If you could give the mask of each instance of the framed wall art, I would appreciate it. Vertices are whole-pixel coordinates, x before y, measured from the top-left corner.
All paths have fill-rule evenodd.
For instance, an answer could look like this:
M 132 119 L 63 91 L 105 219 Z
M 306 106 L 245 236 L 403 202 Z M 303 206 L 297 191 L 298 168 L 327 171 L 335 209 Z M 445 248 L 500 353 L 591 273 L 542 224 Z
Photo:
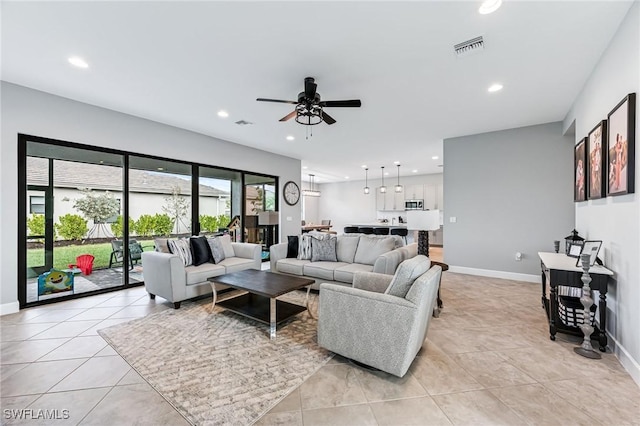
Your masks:
M 587 183 L 586 178 L 586 137 L 575 146 L 574 151 L 574 202 L 586 201 L 586 187 Z
M 607 131 L 607 195 L 613 196 L 634 193 L 635 151 L 635 93 L 630 93 L 608 114 Z
M 601 198 L 606 195 L 605 189 L 606 175 L 605 167 L 606 161 L 605 150 L 607 135 L 607 121 L 603 120 L 593 129 L 589 133 L 587 139 L 587 163 L 588 161 L 587 185 L 588 191 L 587 198 L 591 200 Z

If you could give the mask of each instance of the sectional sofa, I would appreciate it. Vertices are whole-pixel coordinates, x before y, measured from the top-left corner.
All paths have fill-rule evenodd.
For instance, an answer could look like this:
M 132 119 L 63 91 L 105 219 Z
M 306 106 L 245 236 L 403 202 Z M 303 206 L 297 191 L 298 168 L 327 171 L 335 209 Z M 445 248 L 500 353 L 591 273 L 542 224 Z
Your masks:
M 389 275 L 393 275 L 401 261 L 417 256 L 417 244 L 415 243 L 405 246 L 401 237 L 395 236 L 381 236 L 358 234 L 345 234 L 336 236 L 336 261 L 313 261 L 309 259 L 299 259 L 295 257 L 287 257 L 288 243 L 276 244 L 270 247 L 270 263 L 271 271 L 314 279 L 316 283 L 312 285 L 312 289 L 318 289 L 320 283 L 330 283 L 351 286 L 356 272 L 376 272 Z
M 196 266 L 185 266 L 183 260 L 175 254 L 152 251 L 142 253 L 142 262 L 144 270 L 144 280 L 146 289 L 152 299 L 157 295 L 173 303 L 175 309 L 179 309 L 181 301 L 207 294 L 212 293 L 212 288 L 207 278 L 248 269 L 261 270 L 261 245 L 248 243 L 231 243 L 234 256 L 228 256 L 218 263 L 206 263 Z M 227 287 L 217 285 L 216 289 L 220 290 Z

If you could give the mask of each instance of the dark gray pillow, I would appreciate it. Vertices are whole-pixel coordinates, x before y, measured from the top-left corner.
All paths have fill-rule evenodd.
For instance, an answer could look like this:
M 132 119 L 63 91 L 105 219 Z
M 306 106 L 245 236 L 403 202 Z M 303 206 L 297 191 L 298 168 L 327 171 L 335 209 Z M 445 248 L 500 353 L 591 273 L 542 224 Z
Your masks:
M 211 254 L 209 246 L 207 240 L 204 236 L 200 237 L 194 237 L 196 236 L 190 238 L 191 252 L 192 250 L 193 265 L 197 266 L 211 261 Z
M 314 237 L 311 237 L 311 262 L 322 261 L 330 261 L 337 262 L 336 247 L 336 238 L 318 239 Z

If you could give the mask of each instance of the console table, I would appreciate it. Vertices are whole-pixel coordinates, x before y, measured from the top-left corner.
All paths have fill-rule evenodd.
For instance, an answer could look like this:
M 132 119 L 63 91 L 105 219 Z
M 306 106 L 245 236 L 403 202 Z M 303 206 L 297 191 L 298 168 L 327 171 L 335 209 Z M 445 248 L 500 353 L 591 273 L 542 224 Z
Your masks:
M 576 266 L 577 259 L 561 253 L 538 252 L 541 261 L 542 279 L 542 304 L 546 311 L 549 322 L 550 339 L 555 340 L 556 332 L 562 332 L 582 336 L 581 328 L 564 325 L 558 316 L 558 286 L 572 287 L 581 289 L 583 285 L 581 278 L 583 271 L 581 267 Z M 606 297 L 609 278 L 614 273 L 601 265 L 595 265 L 588 270 L 592 280 L 590 284 L 591 289 L 599 291 L 599 327 L 595 327 L 592 336 L 598 338 L 600 351 L 606 351 L 607 340 L 606 331 Z M 547 296 L 547 282 L 549 286 L 549 293 Z M 589 320 L 589 316 L 584 320 Z

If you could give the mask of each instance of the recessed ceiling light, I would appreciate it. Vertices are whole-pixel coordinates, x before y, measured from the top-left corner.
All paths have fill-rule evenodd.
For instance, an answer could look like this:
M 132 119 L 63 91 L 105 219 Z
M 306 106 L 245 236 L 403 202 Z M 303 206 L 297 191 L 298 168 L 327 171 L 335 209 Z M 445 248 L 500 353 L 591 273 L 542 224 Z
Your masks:
M 89 66 L 87 62 L 83 59 L 79 57 L 75 56 L 68 58 L 68 62 L 76 67 L 85 69 Z
M 346 176 L 343 178 L 348 179 L 349 179 L 349 176 Z
M 361 168 L 367 168 L 367 165 L 362 165 Z
M 293 141 L 295 138 L 296 137 L 290 135 L 285 138 L 289 141 Z
M 501 6 L 502 2 L 502 0 L 487 0 L 483 2 L 478 10 L 479 13 L 484 15 L 485 14 L 489 14 L 495 11 Z
M 394 161 L 393 163 L 397 165 L 398 164 L 400 164 L 400 161 Z
M 499 91 L 503 88 L 503 85 L 498 83 L 494 83 L 496 84 L 492 84 L 488 89 L 488 92 L 492 92 L 491 93 Z
M 222 118 L 225 118 L 229 116 L 228 112 L 224 110 L 219 110 L 221 111 L 218 111 L 217 115 Z
M 388 176 L 389 174 L 389 172 L 385 172 L 384 175 L 384 176 Z
M 302 169 L 308 169 L 308 167 L 307 166 L 303 166 Z
M 412 173 L 417 173 L 418 171 L 419 170 L 416 169 L 412 170 Z
M 439 156 L 432 156 L 432 160 L 436 160 L 439 159 Z

